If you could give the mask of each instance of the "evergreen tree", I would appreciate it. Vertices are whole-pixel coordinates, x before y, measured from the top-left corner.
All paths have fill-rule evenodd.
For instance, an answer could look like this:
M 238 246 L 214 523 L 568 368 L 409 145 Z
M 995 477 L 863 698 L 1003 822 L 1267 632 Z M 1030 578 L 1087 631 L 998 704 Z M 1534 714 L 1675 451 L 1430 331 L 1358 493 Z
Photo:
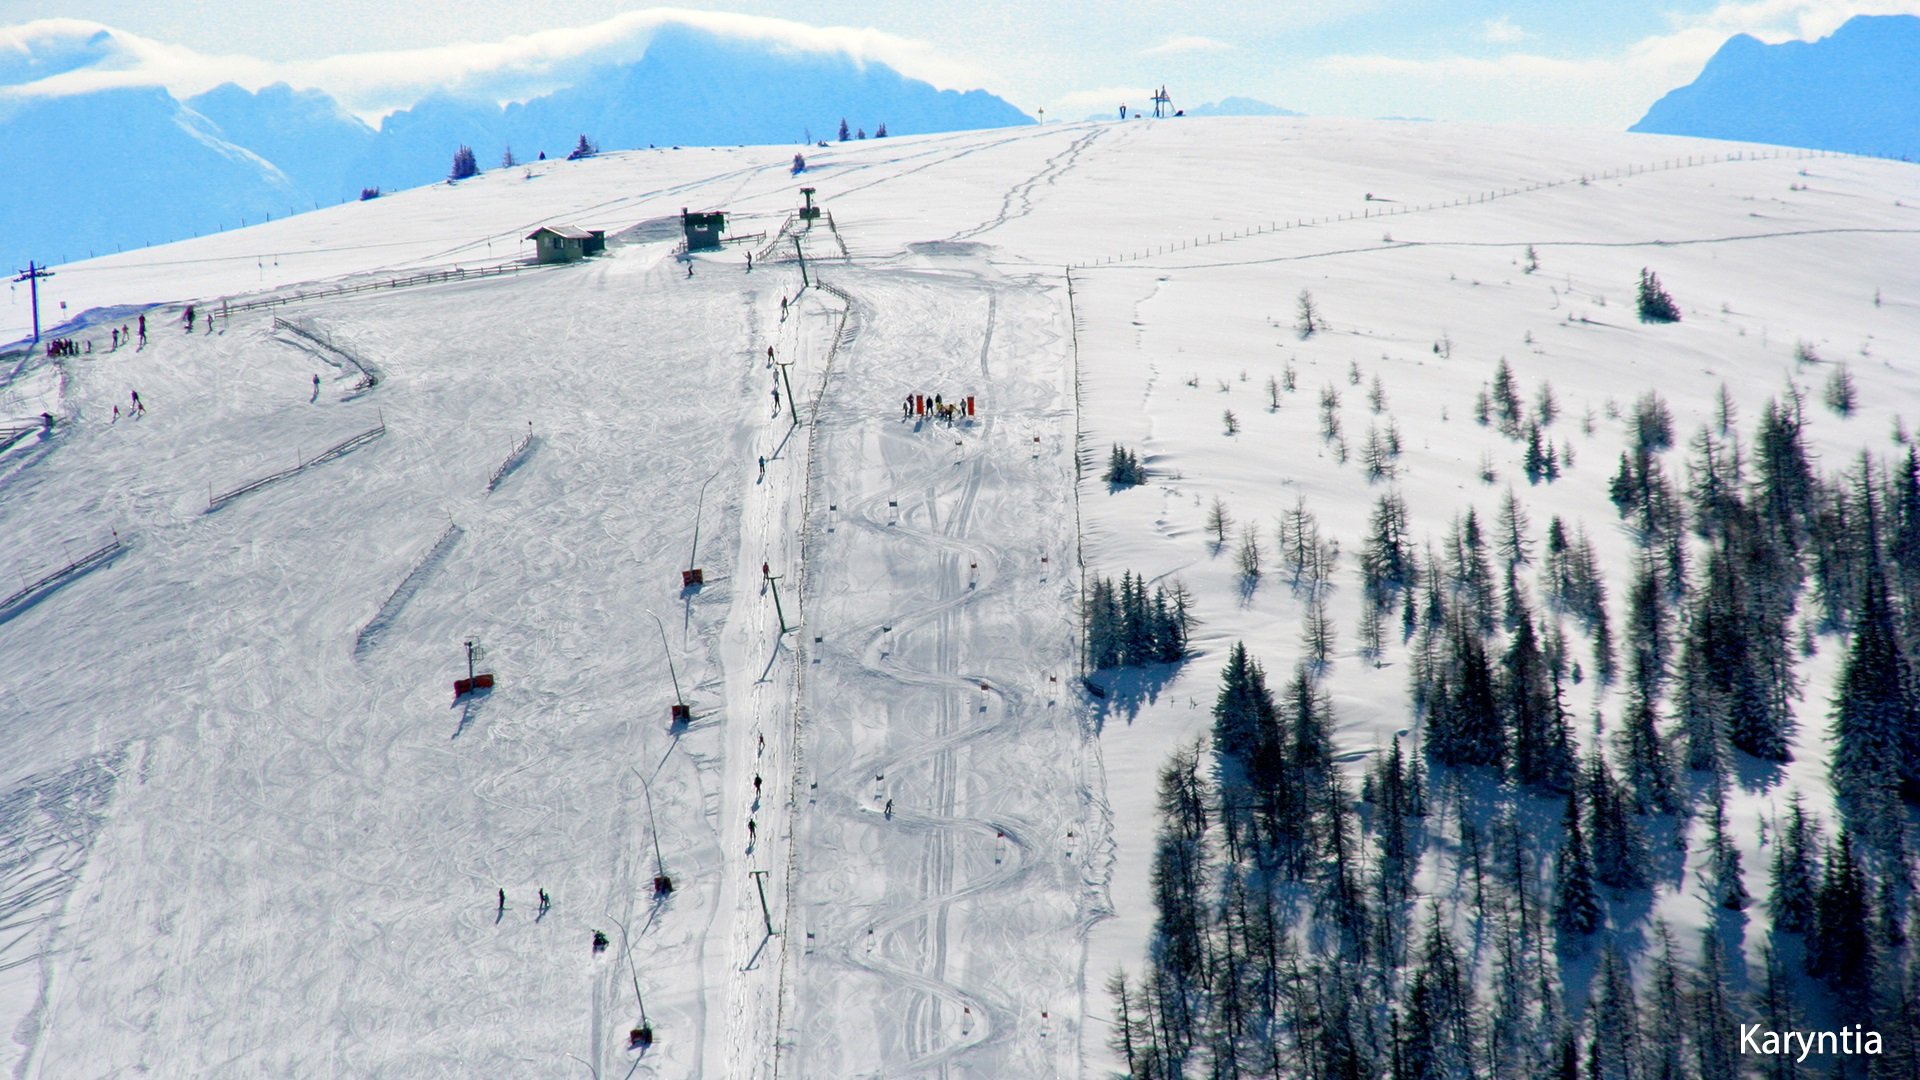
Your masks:
M 1639 1075 L 1638 1064 L 1642 1057 L 1638 1006 L 1630 970 L 1610 941 L 1603 949 L 1596 979 L 1599 984 L 1600 996 L 1592 1011 L 1594 1053 L 1603 1080 L 1635 1080 Z
M 1763 946 L 1762 980 L 1754 991 L 1754 1014 L 1765 1030 L 1788 1031 L 1800 1029 L 1801 1019 L 1791 997 L 1793 981 L 1781 964 L 1772 946 Z M 1798 1080 L 1803 1075 L 1795 1054 L 1784 1053 L 1768 1057 L 1762 1064 L 1762 1075 L 1769 1080 Z
M 850 140 L 850 129 L 844 116 L 840 121 L 838 129 L 837 141 L 844 142 Z
M 1685 1033 L 1687 1026 L 1675 1021 L 1688 1014 L 1683 999 L 1681 970 L 1675 958 L 1671 932 L 1664 922 L 1655 922 L 1655 935 L 1658 951 L 1654 958 L 1646 992 L 1648 1007 L 1642 1016 L 1643 1026 L 1640 1035 L 1646 1058 L 1638 1074 L 1648 1080 L 1690 1080 L 1685 1063 Z
M 1920 747 L 1906 659 L 1902 656 L 1878 544 L 1880 517 L 1872 485 L 1863 474 L 1860 484 L 1866 564 L 1854 634 L 1842 664 L 1832 713 L 1835 744 L 1830 774 L 1838 800 L 1856 826 L 1878 842 L 1891 842 L 1898 825 L 1894 809 L 1899 781 L 1913 783 L 1920 764 L 1909 759 Z
M 1641 321 L 1649 323 L 1671 323 L 1681 321 L 1681 312 L 1671 297 L 1663 288 L 1656 274 L 1643 267 L 1641 272 L 1637 295 L 1637 311 Z
M 1555 860 L 1554 921 L 1563 934 L 1589 935 L 1600 926 L 1605 916 L 1595 885 L 1593 866 L 1581 825 L 1581 817 L 1577 795 L 1570 791 L 1567 797 L 1564 836 Z
M 1874 980 L 1875 956 L 1870 934 L 1873 921 L 1865 872 L 1854 856 L 1851 832 L 1842 831 L 1836 845 L 1828 851 L 1821 885 L 1816 896 L 1814 925 L 1806 943 L 1806 964 L 1808 972 L 1826 981 L 1845 1009 L 1866 1016 Z
M 1498 682 L 1498 706 L 1510 734 L 1515 778 L 1523 784 L 1554 790 L 1568 790 L 1573 772 L 1569 733 L 1549 678 L 1548 664 L 1540 649 L 1531 613 L 1523 607 L 1519 614 Z
M 1800 793 L 1796 791 L 1791 795 L 1787 824 L 1778 830 L 1770 867 L 1770 896 L 1769 905 L 1772 927 L 1777 932 L 1804 932 L 1814 928 L 1817 885 L 1816 877 L 1821 841 L 1818 821 L 1807 815 Z
M 480 172 L 472 149 L 465 145 L 460 145 L 454 154 L 449 175 L 450 182 L 471 178 Z
M 1689 1017 L 1688 1029 L 1697 1051 L 1698 1077 L 1702 1080 L 1740 1080 L 1742 1073 L 1734 999 L 1728 987 L 1729 966 L 1717 928 L 1710 924 L 1703 930 L 1700 968 L 1694 982 L 1690 1009 L 1669 1015 Z
M 1711 809 L 1708 820 L 1709 834 L 1709 872 L 1711 888 L 1710 900 L 1717 907 L 1732 910 L 1740 910 L 1747 906 L 1750 896 L 1743 882 L 1739 852 L 1728 832 L 1725 799 L 1724 781 L 1717 771 L 1711 782 Z
M 1629 800 L 1597 749 L 1589 758 L 1585 778 L 1586 794 L 1591 809 L 1593 858 L 1596 878 L 1602 884 L 1614 889 L 1629 890 L 1646 887 L 1651 877 L 1650 859 L 1644 834 L 1638 823 Z
M 1504 763 L 1507 751 L 1505 734 L 1495 702 L 1492 671 L 1484 643 L 1479 636 L 1450 618 L 1446 634 L 1446 653 L 1436 687 L 1432 694 L 1427 740 L 1428 751 L 1442 764 L 1461 766 L 1483 765 L 1499 767 Z

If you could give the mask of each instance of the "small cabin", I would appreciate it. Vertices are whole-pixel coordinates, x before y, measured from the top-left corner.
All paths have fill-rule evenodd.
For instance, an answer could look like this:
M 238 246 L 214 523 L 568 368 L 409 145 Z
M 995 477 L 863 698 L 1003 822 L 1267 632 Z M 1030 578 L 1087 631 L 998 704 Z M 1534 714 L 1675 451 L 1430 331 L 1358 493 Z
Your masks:
M 725 212 L 692 213 L 683 207 L 682 224 L 688 251 L 720 249 L 726 225 Z
M 537 262 L 542 264 L 578 261 L 586 256 L 605 251 L 605 231 L 584 229 L 569 225 L 543 226 L 526 237 L 536 242 Z

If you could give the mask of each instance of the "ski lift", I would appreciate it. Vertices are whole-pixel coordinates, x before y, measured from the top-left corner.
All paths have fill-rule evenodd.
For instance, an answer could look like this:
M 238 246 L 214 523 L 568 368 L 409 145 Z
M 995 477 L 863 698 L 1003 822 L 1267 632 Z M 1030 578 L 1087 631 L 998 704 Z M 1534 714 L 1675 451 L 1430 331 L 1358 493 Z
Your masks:
M 491 690 L 494 685 L 494 673 L 477 671 L 477 666 L 485 657 L 485 649 L 469 638 L 465 643 L 469 672 L 467 679 L 457 679 L 454 685 L 456 702 L 467 695 L 483 690 Z

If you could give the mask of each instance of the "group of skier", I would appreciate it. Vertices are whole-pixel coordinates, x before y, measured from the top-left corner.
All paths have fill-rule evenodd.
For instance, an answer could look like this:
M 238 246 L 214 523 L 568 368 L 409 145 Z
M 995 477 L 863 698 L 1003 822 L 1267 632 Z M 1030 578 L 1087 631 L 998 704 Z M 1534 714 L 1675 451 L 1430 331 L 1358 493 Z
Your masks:
M 903 401 L 903 419 L 911 419 L 917 416 L 923 416 L 945 422 L 950 426 L 957 421 L 974 416 L 974 397 L 970 395 L 949 401 L 939 394 L 929 396 L 922 394 L 910 394 Z
M 542 886 L 537 890 L 539 914 L 544 915 L 551 907 L 551 897 Z M 498 903 L 497 914 L 504 914 L 506 902 L 506 896 L 504 888 L 499 888 L 498 893 Z
M 70 338 L 57 338 L 48 340 L 46 354 L 48 358 L 69 357 L 81 355 L 83 351 L 90 354 L 92 350 L 91 339 L 84 342 L 84 351 L 81 342 Z

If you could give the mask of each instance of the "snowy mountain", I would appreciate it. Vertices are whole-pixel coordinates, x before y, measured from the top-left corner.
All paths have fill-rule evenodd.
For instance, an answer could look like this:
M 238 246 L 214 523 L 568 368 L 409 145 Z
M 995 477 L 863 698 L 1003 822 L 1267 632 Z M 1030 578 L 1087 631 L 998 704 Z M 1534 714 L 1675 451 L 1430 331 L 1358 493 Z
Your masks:
M 1224 116 L 1298 116 L 1302 114 L 1254 98 L 1230 96 L 1215 102 L 1209 102 L 1183 111 L 1190 117 Z
M 1814 42 L 1791 41 L 1768 46 L 1745 34 L 1733 36 L 1718 50 L 1695 81 L 1660 98 L 1630 130 L 1777 144 L 1910 158 L 1920 154 L 1920 83 L 1913 78 L 1915 57 L 1920 55 L 1920 15 L 1864 16 L 1852 17 L 1831 35 Z
M 331 205 L 357 196 L 364 184 L 350 165 L 367 153 L 376 133 L 324 93 L 312 89 L 296 91 L 282 82 L 251 92 L 229 82 L 185 101 L 188 107 L 215 123 L 226 139 L 271 162 L 320 205 Z
M 654 32 L 642 57 L 632 63 L 582 66 L 563 89 L 511 104 L 439 92 L 385 116 L 375 132 L 321 91 L 275 84 L 253 92 L 228 83 L 179 103 L 162 89 L 87 91 L 53 97 L 16 94 L 0 99 L 0 148 L 23 163 L 81 151 L 99 155 L 97 168 L 33 170 L 24 196 L 0 206 L 0 261 L 56 263 L 122 247 L 156 243 L 355 198 L 367 186 L 390 192 L 445 179 L 456 147 L 473 147 L 482 169 L 495 167 L 510 146 L 520 158 L 564 157 L 583 133 L 604 149 L 678 145 L 789 144 L 834 137 L 842 117 L 855 129 L 898 135 L 1031 124 L 1032 120 L 987 91 L 943 91 L 877 62 L 862 63 L 843 53 L 798 50 L 670 23 Z M 19 87 L 61 74 L 123 67 L 125 48 L 111 31 L 43 34 L 18 54 L 0 58 L 0 87 Z
M 0 260 L 10 268 L 34 258 L 44 265 L 241 225 L 313 207 L 307 193 L 271 162 L 228 139 L 218 126 L 157 88 L 132 88 L 61 97 L 0 99 L 0 153 L 20 165 L 0 213 Z
M 1779 1058 L 1736 1055 L 1732 1024 L 1915 1031 L 1895 984 L 1916 962 L 1888 823 L 1915 820 L 1899 791 L 1914 729 L 1886 660 L 1913 656 L 1920 603 L 1920 465 L 1910 466 L 1920 327 L 1918 179 L 1906 164 L 1662 136 L 1280 118 L 1032 126 L 832 144 L 793 177 L 787 147 L 659 149 L 532 165 L 68 266 L 42 284 L 76 356 L 9 346 L 1 359 L 0 536 L 13 572 L 0 602 L 1 908 L 19 931 L 0 942 L 0 1063 L 22 1078 L 96 1075 L 1109 1076 L 1145 1059 L 1162 1076 L 1237 1055 L 1244 1075 L 1386 1075 L 1397 1056 L 1436 1075 L 1539 1077 L 1568 1053 L 1612 1075 L 1748 1076 Z M 604 258 L 534 267 L 523 235 L 541 221 L 608 230 Z M 683 205 L 723 207 L 739 243 L 681 262 L 672 219 Z M 492 688 L 455 699 L 474 642 Z M 830 214 L 809 230 L 792 216 L 804 184 Z M 28 320 L 19 288 L 0 315 L 8 339 Z M 1639 313 L 1662 290 L 1679 321 Z

